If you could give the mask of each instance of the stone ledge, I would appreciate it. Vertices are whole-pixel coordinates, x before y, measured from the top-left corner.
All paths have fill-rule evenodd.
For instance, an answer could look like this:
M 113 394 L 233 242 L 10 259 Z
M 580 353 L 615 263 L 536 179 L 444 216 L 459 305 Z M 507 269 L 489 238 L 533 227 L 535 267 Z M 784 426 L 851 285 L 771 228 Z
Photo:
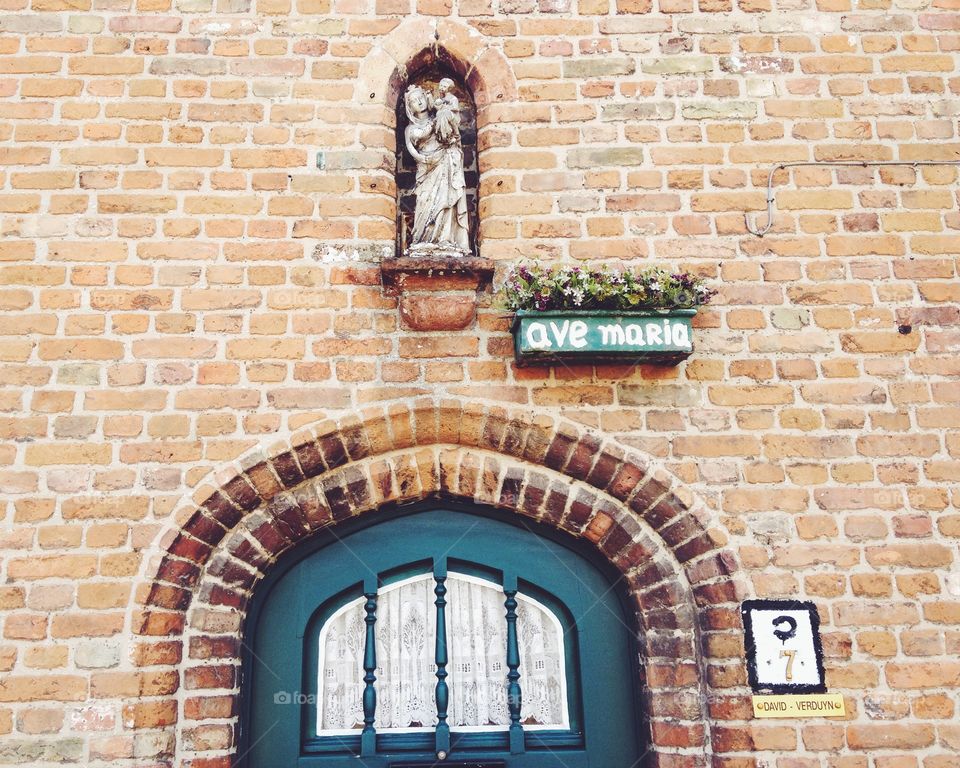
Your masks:
M 478 257 L 405 256 L 385 259 L 381 263 L 381 276 L 385 292 L 389 295 L 396 295 L 404 291 L 451 291 L 478 290 L 484 288 L 492 282 L 496 263 L 489 259 Z

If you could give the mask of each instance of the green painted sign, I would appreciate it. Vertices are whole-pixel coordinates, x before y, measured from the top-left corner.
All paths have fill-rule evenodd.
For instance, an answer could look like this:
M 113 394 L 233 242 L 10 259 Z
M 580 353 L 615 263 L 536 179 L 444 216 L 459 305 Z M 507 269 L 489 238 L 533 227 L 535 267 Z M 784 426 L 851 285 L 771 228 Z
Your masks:
M 514 335 L 516 357 L 519 364 L 551 364 L 562 361 L 583 363 L 592 362 L 641 361 L 674 364 L 693 353 L 692 319 L 697 309 L 679 309 L 675 310 L 626 312 L 581 311 L 517 311 L 511 329 Z

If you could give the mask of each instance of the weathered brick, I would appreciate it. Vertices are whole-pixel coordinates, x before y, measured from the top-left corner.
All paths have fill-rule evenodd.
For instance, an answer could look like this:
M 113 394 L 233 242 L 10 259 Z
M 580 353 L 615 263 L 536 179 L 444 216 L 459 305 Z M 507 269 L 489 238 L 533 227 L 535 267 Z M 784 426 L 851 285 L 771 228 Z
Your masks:
M 797 768 L 954 768 L 958 638 L 956 478 L 960 464 L 960 341 L 956 169 L 959 156 L 956 1 L 820 0 L 809 8 L 763 0 L 504 0 L 375 0 L 371 4 L 317 0 L 141 0 L 129 9 L 88 0 L 10 0 L 0 19 L 0 212 L 0 491 L 7 526 L 0 537 L 3 692 L 0 762 L 228 767 L 241 723 L 237 697 L 205 686 L 236 686 L 244 607 L 271 558 L 310 530 L 376 506 L 451 494 L 516 510 L 590 541 L 626 575 L 619 582 L 643 640 L 648 753 L 667 768 L 754 768 L 760 762 Z M 402 143 L 404 78 L 435 66 L 462 74 L 466 155 L 476 254 L 494 261 L 499 286 L 510 263 L 612 263 L 619 269 L 656 264 L 705 276 L 719 296 L 695 316 L 694 356 L 679 365 L 514 366 L 509 313 L 471 278 L 432 275 L 398 296 L 383 292 L 380 263 L 396 254 L 397 215 L 410 216 L 415 201 L 401 189 L 413 169 Z M 852 720 L 750 721 L 737 601 L 748 596 L 816 600 L 831 689 L 843 690 Z M 746 232 L 744 217 L 763 225 L 771 165 L 816 161 L 775 171 L 772 229 L 761 239 Z M 464 307 L 457 332 L 416 319 Z M 873 167 L 884 160 L 943 164 Z

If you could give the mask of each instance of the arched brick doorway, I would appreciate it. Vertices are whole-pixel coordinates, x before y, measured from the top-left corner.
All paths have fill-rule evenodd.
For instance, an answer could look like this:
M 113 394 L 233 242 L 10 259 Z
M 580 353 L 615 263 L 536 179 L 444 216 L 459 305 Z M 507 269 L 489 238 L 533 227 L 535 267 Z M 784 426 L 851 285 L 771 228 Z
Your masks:
M 226 768 L 235 749 L 243 618 L 255 585 L 277 557 L 318 530 L 332 528 L 345 519 L 394 505 L 437 499 L 476 503 L 528 517 L 591 543 L 621 575 L 635 612 L 651 764 L 708 765 L 711 756 L 710 687 L 739 684 L 739 596 L 734 559 L 723 547 L 723 535 L 706 527 L 707 514 L 696 509 L 665 473 L 650 468 L 643 458 L 568 422 L 490 406 L 427 400 L 372 409 L 350 418 L 320 423 L 267 454 L 254 454 L 218 475 L 223 483 L 198 490 L 195 505 L 180 514 L 184 522 L 164 541 L 155 570 L 142 591 L 144 606 L 133 627 L 140 640 L 135 658 L 147 676 L 179 672 L 178 713 L 156 736 L 176 734 L 176 764 L 202 768 Z M 130 706 L 144 706 L 142 694 Z

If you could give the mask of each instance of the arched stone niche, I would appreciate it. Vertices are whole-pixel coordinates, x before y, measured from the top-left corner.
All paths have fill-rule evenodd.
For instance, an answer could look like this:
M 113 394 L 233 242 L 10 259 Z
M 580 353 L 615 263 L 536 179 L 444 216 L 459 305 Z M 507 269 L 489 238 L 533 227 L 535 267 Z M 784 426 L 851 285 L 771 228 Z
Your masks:
M 470 254 L 477 254 L 479 175 L 477 149 L 477 109 L 471 90 L 458 70 L 463 69 L 454 57 L 445 54 L 441 48 L 424 51 L 407 66 L 408 76 L 396 105 L 396 145 L 397 231 L 396 254 L 401 257 L 409 246 L 416 200 L 415 188 L 416 176 L 416 163 L 406 148 L 405 131 L 409 122 L 406 112 L 404 95 L 408 87 L 419 86 L 434 97 L 438 92 L 438 84 L 446 77 L 454 82 L 452 91 L 460 105 L 460 130 L 467 195 L 467 211 L 469 226 Z
M 406 191 L 397 192 L 389 182 L 367 192 L 380 195 L 388 188 L 395 207 L 394 257 L 381 260 L 381 277 L 386 294 L 399 296 L 402 328 L 415 331 L 461 330 L 476 322 L 477 292 L 486 290 L 492 281 L 496 262 L 481 255 L 478 196 L 480 161 L 475 149 L 483 140 L 482 134 L 517 100 L 516 76 L 497 41 L 458 20 L 419 16 L 406 18 L 363 58 L 356 82 L 356 100 L 360 104 L 384 107 L 383 121 L 395 132 L 395 175 L 412 174 L 412 158 L 405 156 L 403 131 L 407 123 L 403 98 L 406 87 L 421 80 L 432 85 L 445 73 L 458 85 L 456 93 L 468 115 L 467 158 L 468 212 L 471 256 L 441 259 L 403 256 L 402 247 L 409 232 L 403 219 L 412 209 L 413 198 Z M 381 165 L 376 172 L 383 175 L 384 169 Z M 409 190 L 409 179 L 403 185 Z
M 387 292 L 400 294 L 400 309 L 402 328 L 415 331 L 462 330 L 476 321 L 477 292 L 490 284 L 494 270 L 493 262 L 478 257 L 479 208 L 478 105 L 471 82 L 471 67 L 437 43 L 415 53 L 406 64 L 397 69 L 404 76 L 392 86 L 396 89 L 395 113 L 396 123 L 396 259 L 383 260 L 381 271 Z M 409 87 L 418 86 L 435 100 L 439 95 L 439 85 L 445 78 L 453 82 L 451 93 L 458 99 L 459 133 L 462 150 L 467 213 L 468 244 L 465 250 L 427 245 L 425 250 L 411 249 L 414 217 L 421 189 L 417 189 L 417 163 L 409 151 L 405 133 L 409 124 L 406 94 Z
M 473 120 L 479 132 L 479 143 L 483 143 L 485 130 L 495 130 L 497 125 L 518 102 L 518 86 L 511 62 L 502 51 L 502 38 L 484 35 L 473 26 L 458 19 L 413 15 L 405 18 L 376 44 L 361 61 L 355 82 L 354 103 L 368 114 L 367 120 L 396 133 L 400 123 L 407 124 L 401 99 L 406 86 L 433 69 L 447 72 L 471 96 Z M 395 176 L 397 155 L 401 142 L 397 141 L 392 159 L 375 153 L 371 154 L 374 163 L 362 169 L 372 176 L 382 178 L 383 183 L 361 187 L 360 193 L 380 197 L 388 196 L 394 205 L 398 199 L 390 177 Z M 475 216 L 472 222 L 474 257 L 483 257 L 476 234 L 480 229 Z M 396 287 L 403 276 L 384 274 L 384 283 L 389 288 Z M 400 241 L 400 236 L 394 231 L 395 247 Z M 399 221 L 398 212 L 392 211 L 393 221 Z

